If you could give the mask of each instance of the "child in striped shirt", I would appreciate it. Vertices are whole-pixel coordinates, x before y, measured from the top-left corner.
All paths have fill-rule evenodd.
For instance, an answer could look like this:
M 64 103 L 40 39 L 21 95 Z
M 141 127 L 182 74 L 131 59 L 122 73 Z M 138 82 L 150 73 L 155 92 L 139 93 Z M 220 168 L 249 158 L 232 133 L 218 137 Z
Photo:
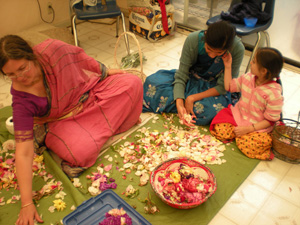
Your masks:
M 225 69 L 224 80 L 225 90 L 232 92 L 241 92 L 241 97 L 235 105 L 230 105 L 219 112 L 212 121 L 210 128 L 211 134 L 223 142 L 227 142 L 235 139 L 238 147 L 247 157 L 265 160 L 272 160 L 274 156 L 271 150 L 272 144 L 272 139 L 270 133 L 273 129 L 273 125 L 280 119 L 282 110 L 283 102 L 282 90 L 281 85 L 277 83 L 274 79 L 279 79 L 279 75 L 283 66 L 283 59 L 281 53 L 277 50 L 273 48 L 260 48 L 251 62 L 251 72 L 243 75 L 233 80 L 230 69 L 232 60 L 230 53 L 226 53 L 223 57 Z

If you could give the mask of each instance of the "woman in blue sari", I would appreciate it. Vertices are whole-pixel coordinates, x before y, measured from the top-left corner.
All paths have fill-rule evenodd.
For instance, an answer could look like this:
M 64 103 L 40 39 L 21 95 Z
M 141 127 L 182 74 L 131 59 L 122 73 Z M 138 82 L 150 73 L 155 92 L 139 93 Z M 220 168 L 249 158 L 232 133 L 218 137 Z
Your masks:
M 234 27 L 227 22 L 223 21 L 219 21 L 209 26 L 206 31 L 197 31 L 190 34 L 185 41 L 181 55 L 179 69 L 175 70 L 160 70 L 148 77 L 144 84 L 144 95 L 143 112 L 151 112 L 160 113 L 165 112 L 178 113 L 179 118 L 185 121 L 185 125 L 191 125 L 184 120 L 184 114 L 191 114 L 194 118 L 193 122 L 199 125 L 208 125 L 217 113 L 224 108 L 231 104 L 231 95 L 225 91 L 224 84 L 224 70 L 231 70 L 232 76 L 235 78 L 239 76 L 239 71 L 244 55 L 244 47 L 240 39 L 236 36 Z M 232 56 L 232 64 L 231 68 L 224 68 L 223 60 L 227 60 Z

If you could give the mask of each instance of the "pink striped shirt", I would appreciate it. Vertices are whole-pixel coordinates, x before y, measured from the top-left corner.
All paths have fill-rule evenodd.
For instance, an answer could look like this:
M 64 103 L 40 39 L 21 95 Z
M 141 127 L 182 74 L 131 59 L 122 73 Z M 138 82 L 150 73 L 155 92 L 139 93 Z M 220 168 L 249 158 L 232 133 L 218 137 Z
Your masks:
M 232 80 L 230 84 L 230 92 L 241 92 L 241 98 L 235 106 L 231 106 L 232 113 L 236 122 L 239 126 L 248 126 L 254 124 L 263 120 L 267 120 L 271 122 L 275 122 L 279 120 L 282 109 L 283 103 L 282 89 L 280 84 L 276 83 L 275 81 L 271 81 L 265 84 L 256 87 L 255 82 L 256 79 L 254 75 L 249 73 L 243 75 L 238 78 Z M 259 131 L 260 132 L 272 132 L 273 126 Z

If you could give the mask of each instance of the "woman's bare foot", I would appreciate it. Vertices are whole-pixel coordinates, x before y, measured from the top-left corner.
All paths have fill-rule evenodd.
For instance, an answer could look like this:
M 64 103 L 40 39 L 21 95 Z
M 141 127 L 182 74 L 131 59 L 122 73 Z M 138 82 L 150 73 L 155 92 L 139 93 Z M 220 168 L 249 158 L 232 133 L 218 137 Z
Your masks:
M 142 120 L 139 116 L 139 118 L 136 124 L 136 125 L 141 124 Z

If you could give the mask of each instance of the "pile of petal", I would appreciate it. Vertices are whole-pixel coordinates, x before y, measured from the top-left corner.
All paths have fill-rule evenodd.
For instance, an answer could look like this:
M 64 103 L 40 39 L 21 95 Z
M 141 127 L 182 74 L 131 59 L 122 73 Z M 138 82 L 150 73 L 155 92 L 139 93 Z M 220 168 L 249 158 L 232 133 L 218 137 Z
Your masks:
M 225 149 L 225 145 L 221 142 L 210 135 L 203 133 L 207 132 L 207 129 L 196 126 L 192 127 L 182 126 L 176 126 L 172 115 L 170 116 L 164 115 L 167 120 L 163 125 L 166 131 L 160 132 L 149 127 L 142 127 L 135 136 L 136 142 L 126 142 L 119 147 L 118 151 L 121 157 L 123 157 L 124 166 L 128 167 L 128 165 L 139 163 L 141 164 L 135 167 L 137 170 L 136 175 L 141 176 L 151 171 L 162 162 L 175 157 L 187 157 L 197 161 L 203 164 L 221 164 L 226 162 L 226 160 L 221 158 Z M 159 117 L 155 117 L 152 123 L 156 123 Z M 204 131 L 201 134 L 200 130 Z
M 103 191 L 107 189 L 115 189 L 117 188 L 117 184 L 116 184 L 114 179 L 112 178 L 108 178 L 110 177 L 110 173 L 108 173 L 111 169 L 112 168 L 112 164 L 111 164 L 109 165 L 108 165 L 103 168 L 102 169 L 103 165 L 97 166 L 97 170 L 96 172 L 92 172 L 92 175 L 87 175 L 86 178 L 91 180 L 91 184 L 88 189 L 89 193 L 94 196 L 98 195 L 99 194 Z
M 0 191 L 3 190 L 9 191 L 11 189 L 18 189 L 18 187 L 15 166 L 15 141 L 10 139 L 10 140 L 5 141 L 0 149 Z M 36 202 L 44 196 L 53 194 L 57 190 L 62 190 L 63 188 L 61 182 L 54 180 L 52 175 L 46 172 L 45 167 L 44 160 L 42 155 L 40 156 L 35 154 L 34 157 L 32 169 L 33 171 L 33 176 L 37 177 L 41 177 L 46 183 L 41 190 L 33 192 L 33 198 Z M 20 199 L 20 195 L 13 195 L 10 199 L 6 199 L 3 197 L 0 198 L 0 205 L 16 203 Z

